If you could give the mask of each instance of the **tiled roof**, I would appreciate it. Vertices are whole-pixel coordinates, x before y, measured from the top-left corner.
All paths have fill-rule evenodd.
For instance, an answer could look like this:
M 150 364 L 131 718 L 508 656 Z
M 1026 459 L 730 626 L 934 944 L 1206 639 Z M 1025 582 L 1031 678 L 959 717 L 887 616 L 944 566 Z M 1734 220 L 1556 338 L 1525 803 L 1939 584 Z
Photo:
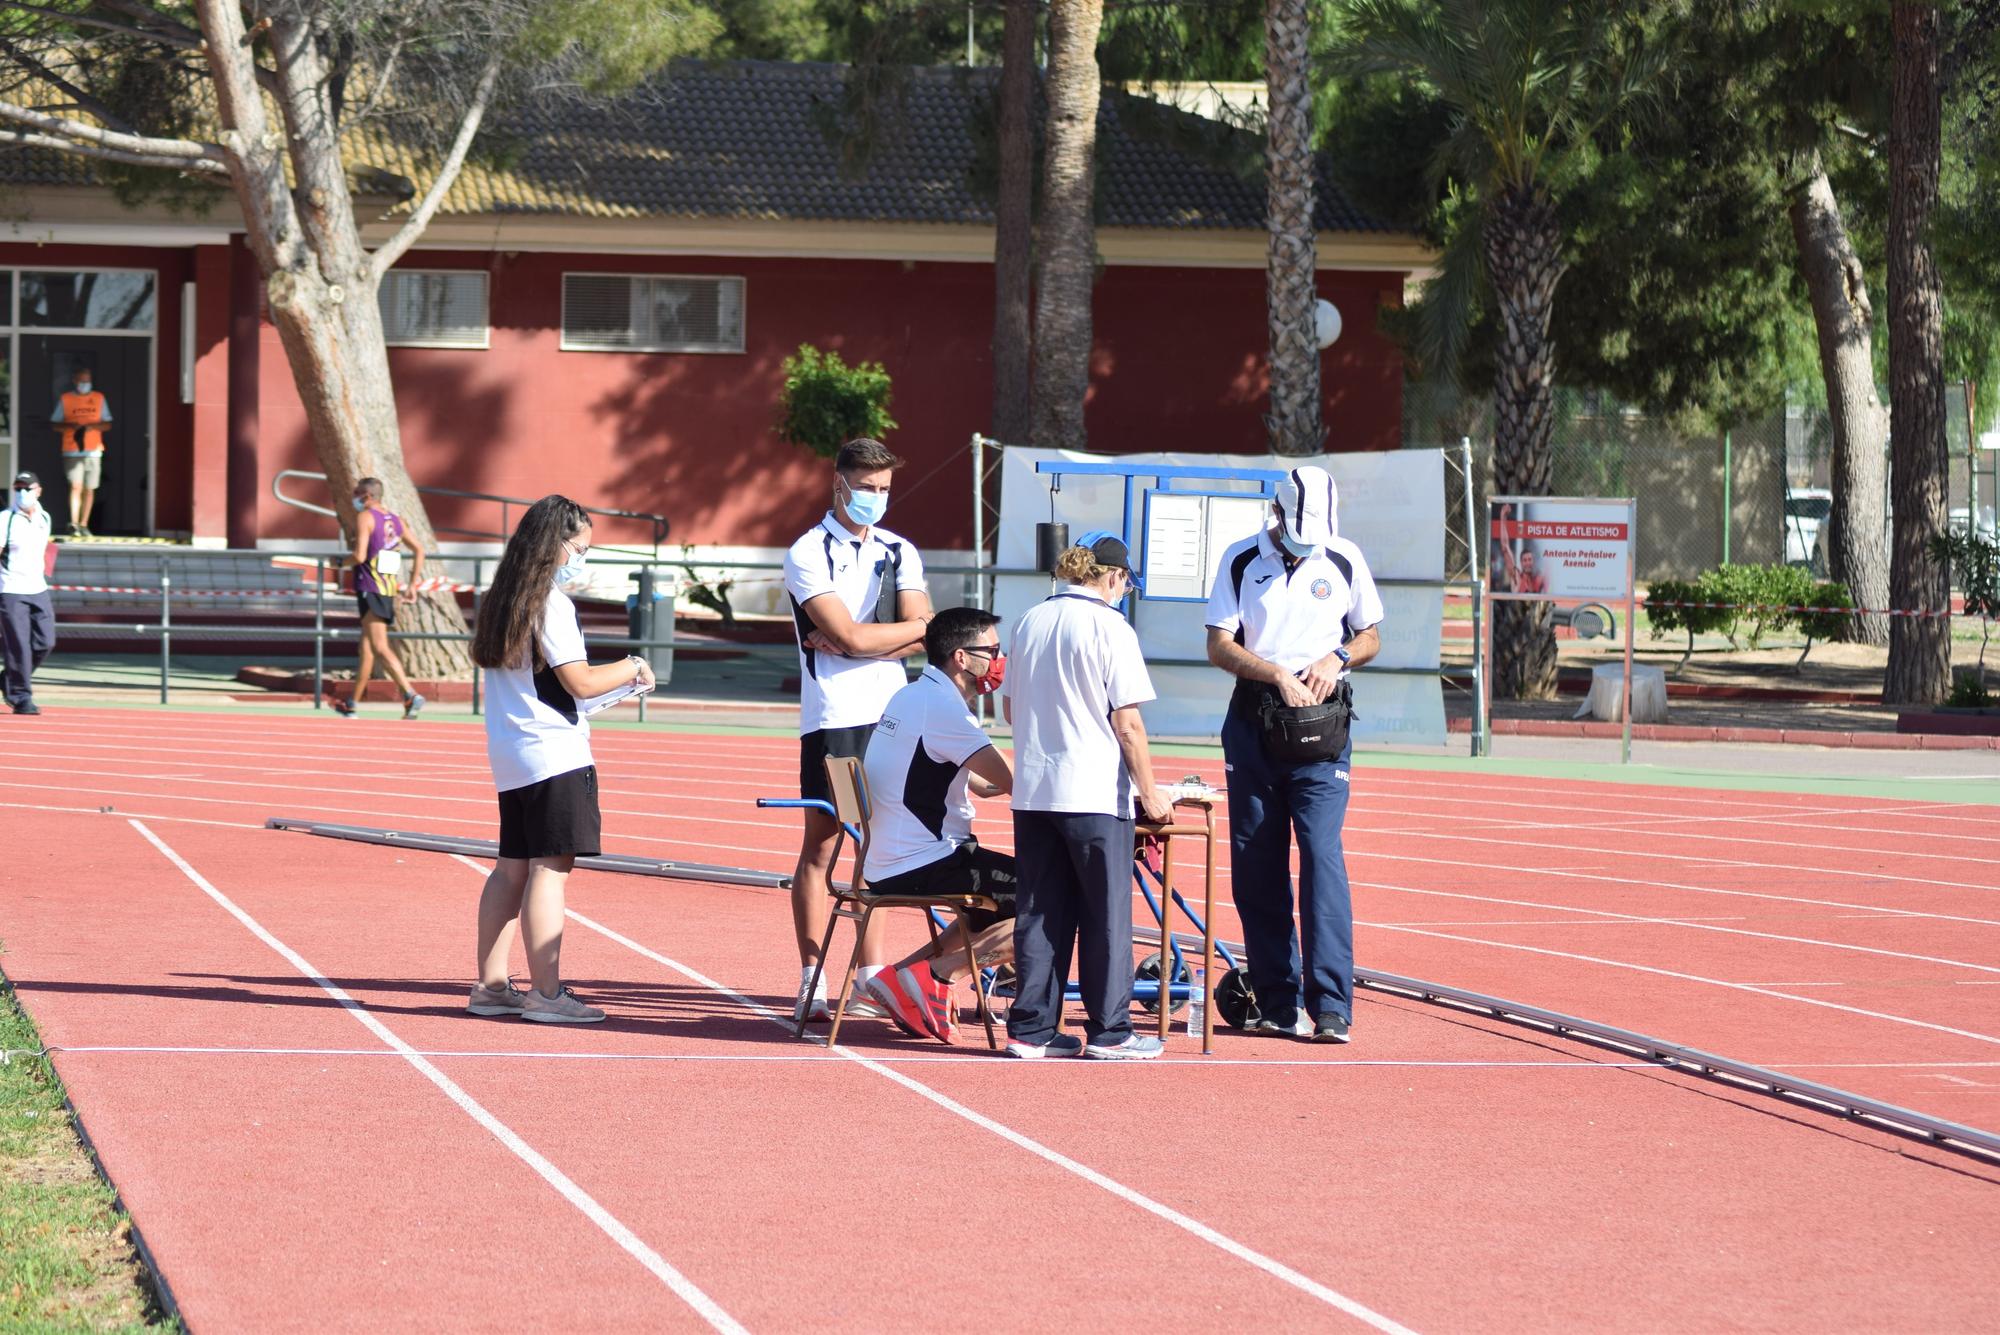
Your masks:
M 469 162 L 444 203 L 444 213 L 569 215 L 599 218 L 662 218 L 991 224 L 990 193 L 974 183 L 994 170 L 978 127 L 993 118 L 995 69 L 918 68 L 883 110 L 867 163 L 843 171 L 834 125 L 842 114 L 847 68 L 837 64 L 681 61 L 640 93 L 607 105 L 569 104 L 552 111 L 513 113 L 494 127 L 512 144 L 503 162 Z M 1260 139 L 1128 93 L 1106 91 L 1099 111 L 1099 225 L 1139 228 L 1263 229 L 1265 213 Z M 358 163 L 425 183 L 431 174 L 429 152 L 398 140 L 385 125 L 366 122 L 349 135 Z M 19 184 L 88 184 L 96 177 L 89 161 L 42 150 L 0 150 L 0 179 Z M 1360 213 L 1321 172 L 1316 219 L 1320 231 L 1394 231 Z

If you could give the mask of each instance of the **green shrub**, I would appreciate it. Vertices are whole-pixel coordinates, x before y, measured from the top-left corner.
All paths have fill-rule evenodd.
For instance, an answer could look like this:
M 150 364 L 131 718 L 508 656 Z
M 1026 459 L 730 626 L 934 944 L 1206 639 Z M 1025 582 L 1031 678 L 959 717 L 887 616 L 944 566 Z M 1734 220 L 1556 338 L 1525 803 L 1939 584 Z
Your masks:
M 1974 679 L 1982 704 L 1987 693 L 1984 682 L 1984 659 L 1990 637 L 1993 618 L 2000 617 L 2000 544 L 1976 532 L 1953 531 L 1932 541 L 1932 552 L 1935 558 L 1949 563 L 1954 583 L 1962 595 L 1965 615 L 1978 615 L 1981 620 L 1981 641 Z M 1958 703 L 1955 684 L 1953 704 Z
M 1801 614 L 1798 618 L 1799 627 L 1810 641 L 1829 641 L 1838 639 L 1845 634 L 1850 619 L 1846 611 Z M 1845 585 L 1833 582 L 1821 582 L 1813 585 L 1805 603 L 1811 607 L 1851 609 L 1855 606 L 1854 599 Z
M 1766 635 L 1797 625 L 1811 641 L 1838 637 L 1847 619 L 1840 613 L 1805 613 L 1780 609 L 1803 607 L 1853 607 L 1852 598 L 1844 586 L 1832 583 L 1816 584 L 1807 570 L 1788 566 L 1751 566 L 1730 564 L 1710 569 L 1694 581 L 1658 580 L 1651 584 L 1646 606 L 1654 638 L 1676 630 L 1687 632 L 1688 646 L 1683 664 L 1692 653 L 1696 634 L 1725 634 L 1734 648 L 1759 649 Z M 1668 603 L 1709 603 L 1726 605 L 1714 607 L 1673 607 Z
M 870 361 L 848 366 L 837 353 L 802 344 L 795 356 L 786 358 L 782 365 L 784 378 L 776 429 L 783 440 L 809 448 L 825 458 L 835 455 L 842 444 L 859 437 L 881 438 L 898 425 L 888 412 L 892 389 L 891 378 L 882 364 Z

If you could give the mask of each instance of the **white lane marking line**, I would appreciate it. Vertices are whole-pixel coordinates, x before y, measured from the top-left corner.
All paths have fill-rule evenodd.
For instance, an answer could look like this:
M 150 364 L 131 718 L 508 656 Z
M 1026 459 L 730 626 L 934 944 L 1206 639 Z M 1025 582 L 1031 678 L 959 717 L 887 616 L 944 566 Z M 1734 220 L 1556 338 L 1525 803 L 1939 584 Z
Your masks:
M 1732 982 L 1650 966 L 1537 947 L 1405 927 L 1383 927 L 1387 930 L 1589 963 L 1747 992 L 1958 1036 L 1989 1044 L 2000 1045 L 2000 1037 L 1984 1034 L 1902 1016 L 1787 993 L 1755 984 Z
M 128 822 L 202 891 L 266 945 L 335 1000 L 372 1033 L 409 1062 L 451 1100 L 547 1182 L 603 1232 L 666 1285 L 714 1329 L 732 1335 L 748 1335 L 748 1331 L 700 1289 L 554 1165 L 356 1001 L 221 892 L 138 819 Z
M 263 825 L 246 822 L 226 821 L 151 813 L 113 812 L 108 814 L 95 807 L 77 807 L 0 801 L 0 809 L 11 809 L 94 815 L 112 814 L 124 819 L 136 818 L 149 820 L 172 821 L 237 829 L 263 829 Z
M 1198 1221 L 965 1106 L 885 1064 L 845 1049 L 835 1049 L 833 1055 L 862 1066 L 969 1122 L 1155 1216 L 1340 1311 L 1390 1335 L 1415 1335 L 1409 1328 Z M 793 1025 L 776 1011 L 571 909 L 565 914 L 570 919 L 756 1013 L 789 1032 Z M 484 876 L 489 869 L 462 855 L 451 856 Z
M 1610 910 L 1574 908 L 1567 906 L 1430 889 L 1420 889 L 1378 882 L 1355 881 L 1354 885 L 1387 892 L 1457 899 L 1578 914 L 1585 917 L 1614 919 L 1636 924 L 1668 925 L 1751 938 L 1861 953 L 1917 962 L 1923 962 L 1999 975 L 2000 967 L 1828 940 L 1721 926 L 1709 922 L 1618 913 Z M 1892 914 L 1836 914 L 1843 918 L 1880 918 L 1897 916 Z M 1375 926 L 1394 925 L 1370 922 Z
M 1410 1329 L 1329 1287 L 1230 1238 L 1202 1222 L 1161 1203 L 978 1112 L 887 1065 L 845 1049 L 835 1049 L 836 1054 L 895 1083 L 951 1113 L 1149 1213 L 1313 1297 L 1389 1335 L 1415 1335 Z M 757 1011 L 783 1028 L 791 1028 L 777 1013 L 707 977 L 571 910 L 568 917 L 715 991 Z
M 1290 1070 L 1360 1067 L 1581 1070 L 1626 1069 L 1659 1069 L 1659 1062 L 1593 1062 L 1582 1058 L 1545 1061 L 1374 1059 L 1334 1060 L 1163 1056 L 1152 1061 L 1156 1065 L 1279 1067 Z M 417 1055 L 430 1059 L 517 1060 L 696 1063 L 788 1064 L 836 1062 L 842 1060 L 840 1052 L 777 1054 L 690 1054 L 541 1051 L 417 1050 Z M 345 1057 L 403 1057 L 402 1053 L 384 1049 L 302 1048 L 116 1045 L 60 1045 L 47 1050 L 68 1055 L 158 1055 Z M 997 1060 L 992 1054 L 982 1053 L 928 1056 L 874 1055 L 867 1060 L 908 1066 L 972 1064 L 991 1066 Z M 1081 1062 L 1043 1062 L 1046 1069 L 1084 1069 Z
M 2000 926 L 2000 920 L 1814 898 L 1603 874 L 1566 871 L 1561 868 L 1524 866 L 1416 856 L 1408 854 L 1347 849 L 1351 858 L 1369 858 L 1470 869 L 1485 872 L 1507 872 L 1601 882 L 1630 887 L 1643 887 L 1852 910 L 1897 917 L 1930 919 L 1986 926 Z

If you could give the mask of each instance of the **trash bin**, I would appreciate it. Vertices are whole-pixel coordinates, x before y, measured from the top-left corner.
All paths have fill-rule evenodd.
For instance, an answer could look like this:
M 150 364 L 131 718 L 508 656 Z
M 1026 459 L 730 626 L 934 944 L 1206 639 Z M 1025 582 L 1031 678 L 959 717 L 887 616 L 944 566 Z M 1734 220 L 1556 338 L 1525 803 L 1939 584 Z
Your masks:
M 628 636 L 632 641 L 654 644 L 661 647 L 633 650 L 647 658 L 654 670 L 657 686 L 664 687 L 671 679 L 673 663 L 672 643 L 673 639 L 675 597 L 670 583 L 663 587 L 657 582 L 652 567 L 643 567 L 629 577 L 639 586 L 635 593 L 627 596 Z

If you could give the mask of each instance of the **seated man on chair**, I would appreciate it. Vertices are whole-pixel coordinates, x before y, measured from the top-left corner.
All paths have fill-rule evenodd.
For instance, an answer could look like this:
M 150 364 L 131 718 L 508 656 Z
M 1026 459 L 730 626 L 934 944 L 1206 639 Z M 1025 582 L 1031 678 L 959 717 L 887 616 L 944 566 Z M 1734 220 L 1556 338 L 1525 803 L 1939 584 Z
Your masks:
M 973 931 L 973 956 L 982 967 L 1011 960 L 1015 858 L 980 848 L 971 834 L 972 796 L 1000 797 L 1012 792 L 1013 771 L 968 708 L 969 702 L 1000 687 L 1006 666 L 996 630 L 1000 618 L 979 608 L 959 607 L 936 613 L 925 630 L 926 669 L 891 699 L 865 750 L 863 766 L 870 796 L 869 843 L 864 875 L 871 891 L 883 895 L 981 894 L 997 901 L 999 912 L 972 910 L 930 944 L 872 977 L 863 989 L 906 1033 L 952 1041 L 956 1017 L 952 987 L 966 972 L 964 932 Z

